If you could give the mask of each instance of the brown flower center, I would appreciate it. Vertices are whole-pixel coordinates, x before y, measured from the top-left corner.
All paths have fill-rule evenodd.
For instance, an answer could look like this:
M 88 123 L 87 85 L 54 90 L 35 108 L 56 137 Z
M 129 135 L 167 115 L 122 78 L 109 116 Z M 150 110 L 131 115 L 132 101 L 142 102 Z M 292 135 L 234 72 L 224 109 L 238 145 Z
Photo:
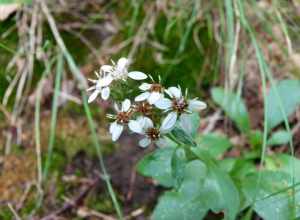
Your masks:
M 116 117 L 116 121 L 119 123 L 123 124 L 127 124 L 128 123 L 131 116 L 131 111 L 127 111 L 129 112 L 119 112 Z
M 180 114 L 184 112 L 184 111 L 188 106 L 188 105 L 187 101 L 183 98 L 179 99 L 173 99 L 172 102 L 172 106 L 173 110 L 179 113 Z
M 158 129 L 154 128 L 149 128 L 146 132 L 147 136 L 152 140 L 154 141 L 155 140 L 159 139 L 160 135 L 160 131 Z
M 156 83 L 155 83 L 151 85 L 150 91 L 153 92 L 157 92 L 162 93 L 163 92 L 163 88 L 160 84 Z
M 145 116 L 150 116 L 152 113 L 152 106 L 147 102 L 142 102 L 138 103 L 135 107 L 135 111 L 140 113 L 144 115 Z

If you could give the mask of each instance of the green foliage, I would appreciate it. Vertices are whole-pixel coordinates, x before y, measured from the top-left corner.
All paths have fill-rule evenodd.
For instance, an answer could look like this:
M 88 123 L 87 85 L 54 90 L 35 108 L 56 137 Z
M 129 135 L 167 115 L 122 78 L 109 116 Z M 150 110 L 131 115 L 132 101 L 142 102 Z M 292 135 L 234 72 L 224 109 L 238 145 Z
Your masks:
M 174 152 L 175 152 L 175 148 L 173 147 L 166 147 L 164 148 L 158 149 L 152 153 L 146 156 L 141 160 L 139 162 L 137 165 L 137 169 L 142 175 L 146 176 L 151 177 L 156 180 L 162 185 L 168 187 L 170 187 L 174 185 L 174 181 L 172 177 L 171 163 L 171 159 Z
M 298 80 L 284 80 L 277 83 L 279 84 L 276 85 L 279 97 L 277 95 L 274 87 L 270 90 L 268 95 L 267 98 L 268 111 L 267 116 L 267 120 L 269 129 L 271 129 L 275 127 L 284 121 L 284 117 L 280 109 L 279 98 L 280 98 L 285 112 L 287 116 L 288 115 L 292 114 L 300 104 L 300 81 Z
M 19 3 L 23 3 L 27 4 L 32 3 L 32 0 L 0 0 L 0 6 L 2 4 L 6 4 Z
M 250 126 L 249 117 L 246 107 L 243 100 L 237 95 L 229 91 L 225 91 L 224 89 L 220 88 L 213 88 L 212 91 L 212 97 L 215 102 L 222 107 L 222 108 L 229 117 L 235 122 L 237 126 L 241 131 L 246 133 L 250 130 Z
M 204 135 L 197 137 L 196 141 L 199 147 L 200 147 L 207 150 L 213 157 L 218 158 L 224 154 L 231 146 L 231 144 L 227 137 L 212 133 Z
M 269 139 L 267 143 L 269 146 L 276 145 L 281 145 L 286 144 L 290 141 L 292 137 L 291 133 L 284 130 L 281 130 L 274 132 Z

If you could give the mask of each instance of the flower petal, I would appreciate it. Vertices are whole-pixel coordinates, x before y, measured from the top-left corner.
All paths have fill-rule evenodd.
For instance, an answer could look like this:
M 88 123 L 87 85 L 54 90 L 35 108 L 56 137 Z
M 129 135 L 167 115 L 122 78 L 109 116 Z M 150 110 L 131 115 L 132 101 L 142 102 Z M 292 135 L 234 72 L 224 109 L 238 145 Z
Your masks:
M 110 92 L 110 88 L 108 87 L 106 87 L 102 89 L 101 93 L 101 97 L 103 100 L 107 100 L 109 98 Z
M 144 133 L 143 130 L 143 124 L 141 124 L 141 122 L 137 120 L 130 120 L 128 124 L 129 129 L 132 131 L 136 133 L 142 134 Z
M 170 112 L 163 121 L 161 127 L 160 126 L 160 131 L 163 133 L 167 133 L 169 131 L 174 127 L 177 120 L 177 113 L 175 112 Z
M 127 71 L 127 68 L 129 64 L 129 60 L 126 58 L 123 57 L 119 59 L 117 63 L 116 68 L 117 70 L 123 72 L 123 71 Z
M 125 99 L 122 103 L 122 107 L 121 111 L 126 112 L 128 111 L 131 106 L 131 103 L 129 99 Z
M 189 100 L 188 109 L 192 111 L 199 111 L 205 109 L 207 106 L 208 105 L 204 102 L 194 99 L 193 100 Z
M 143 119 L 143 129 L 146 130 L 153 127 L 154 126 L 152 120 L 150 118 L 146 117 L 142 117 Z
M 113 70 L 113 66 L 109 65 L 103 65 L 102 67 L 101 65 L 100 72 L 107 73 L 114 71 Z
M 170 99 L 166 98 L 162 98 L 160 99 L 157 101 L 156 101 L 154 105 L 158 108 L 162 110 L 168 109 L 172 107 L 172 101 Z
M 137 101 L 137 102 L 146 100 L 150 95 L 150 93 L 149 92 L 145 92 L 143 93 L 142 93 L 136 97 L 135 96 L 135 101 Z
M 143 138 L 143 139 L 139 141 L 139 146 L 145 148 L 149 145 L 151 144 L 151 140 L 148 138 Z
M 113 122 L 110 129 L 112 137 L 112 141 L 114 141 L 118 140 L 124 128 L 123 125 L 117 124 L 117 122 Z
M 158 92 L 151 92 L 149 97 L 148 98 L 149 105 L 150 103 L 151 105 L 155 103 L 160 99 L 162 98 L 162 94 Z
M 110 85 L 113 80 L 113 77 L 110 75 L 107 76 L 103 78 L 99 79 L 99 85 L 97 86 L 105 87 L 109 85 Z
M 94 102 L 93 101 L 97 98 L 98 94 L 102 91 L 96 90 L 89 96 L 88 103 Z
M 182 94 L 181 90 L 179 88 L 175 87 L 169 87 L 167 90 L 169 95 L 171 95 L 171 96 L 176 98 L 177 99 L 181 98 Z
M 150 89 L 151 88 L 151 84 L 147 83 L 142 83 L 139 87 L 139 89 L 145 91 Z
M 147 78 L 148 78 L 146 74 L 142 72 L 138 71 L 131 71 L 133 72 L 129 72 L 128 75 L 131 79 L 138 80 L 143 80 Z

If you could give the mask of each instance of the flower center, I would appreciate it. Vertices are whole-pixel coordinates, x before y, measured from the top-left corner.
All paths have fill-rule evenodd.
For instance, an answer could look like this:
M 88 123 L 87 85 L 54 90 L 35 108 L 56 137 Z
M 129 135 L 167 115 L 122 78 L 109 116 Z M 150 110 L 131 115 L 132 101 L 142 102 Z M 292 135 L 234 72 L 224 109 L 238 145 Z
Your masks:
M 187 101 L 183 98 L 179 99 L 173 99 L 172 102 L 172 106 L 173 110 L 179 113 L 179 114 L 183 113 L 188 106 L 188 105 Z
M 158 129 L 154 128 L 149 128 L 146 132 L 147 136 L 153 141 L 159 139 L 160 135 L 160 131 Z
M 156 83 L 155 83 L 151 85 L 150 91 L 153 92 L 157 92 L 162 93 L 163 92 L 163 88 L 160 84 Z
M 152 106 L 147 102 L 140 102 L 142 103 L 138 103 L 135 107 L 135 111 L 141 113 L 145 116 L 150 116 L 152 113 Z
M 123 124 L 127 124 L 129 121 L 131 114 L 131 112 L 129 111 L 127 112 L 119 112 L 116 117 L 116 121 L 119 123 Z

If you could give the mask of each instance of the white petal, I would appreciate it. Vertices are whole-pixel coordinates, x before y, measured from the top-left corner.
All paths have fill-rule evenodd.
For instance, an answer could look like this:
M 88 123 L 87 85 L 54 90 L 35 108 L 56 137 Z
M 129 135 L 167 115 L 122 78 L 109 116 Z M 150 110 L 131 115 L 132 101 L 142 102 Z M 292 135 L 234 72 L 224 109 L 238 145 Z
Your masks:
M 177 99 L 181 98 L 182 94 L 181 90 L 179 88 L 175 87 L 170 87 L 167 89 L 169 96 L 171 93 L 171 96 L 176 98 Z
M 125 99 L 122 103 L 122 107 L 121 111 L 126 112 L 128 111 L 131 106 L 131 103 L 129 99 Z
M 140 146 L 144 148 L 151 144 L 151 140 L 149 138 L 145 138 L 139 141 L 139 146 Z
M 111 124 L 113 124 L 113 125 L 111 129 L 112 141 L 114 141 L 118 140 L 122 132 L 124 127 L 123 126 L 123 125 L 118 124 L 115 122 Z
M 96 88 L 96 86 L 91 86 L 93 87 L 89 87 L 86 91 L 89 91 L 97 89 Z
M 159 147 L 167 147 L 168 142 L 167 141 L 167 140 L 163 138 L 159 138 L 159 139 L 155 141 L 155 144 Z
M 158 108 L 163 110 L 168 109 L 172 107 L 172 101 L 170 99 L 164 98 L 159 99 L 157 102 L 156 101 L 154 105 Z
M 150 95 L 150 93 L 149 92 L 145 92 L 141 94 L 136 97 L 135 96 L 135 101 L 139 102 L 137 101 L 143 101 L 147 99 Z
M 175 125 L 177 118 L 177 113 L 175 112 L 170 112 L 163 121 L 161 127 L 160 126 L 160 131 L 163 133 L 165 133 L 171 130 Z
M 158 92 L 151 92 L 149 97 L 148 98 L 149 105 L 150 103 L 151 105 L 155 103 L 160 99 L 162 98 L 162 94 Z
M 100 79 L 99 82 L 99 86 L 104 87 L 110 85 L 113 80 L 113 77 L 110 75 L 109 75 L 105 77 Z
M 189 102 L 188 109 L 192 111 L 199 111 L 205 109 L 207 107 L 206 103 L 203 102 L 195 99 L 191 100 L 189 100 Z
M 140 89 L 144 91 L 149 90 L 151 88 L 151 84 L 147 83 L 143 83 L 139 86 L 139 90 Z
M 127 68 L 129 64 L 129 60 L 126 58 L 123 57 L 119 59 L 117 63 L 116 69 L 121 72 L 127 71 Z
M 129 129 L 132 131 L 136 133 L 143 134 L 143 124 L 137 120 L 130 120 L 128 124 Z
M 143 117 L 143 129 L 146 130 L 153 127 L 154 126 L 152 120 L 151 119 L 147 117 Z
M 120 112 L 121 111 L 117 103 L 114 103 L 114 107 L 117 112 Z
M 89 103 L 93 102 L 97 97 L 100 92 L 99 90 L 95 90 L 89 97 L 88 102 Z
M 102 67 L 101 65 L 100 72 L 102 72 L 107 73 L 113 71 L 113 67 L 109 65 L 103 65 Z
M 133 72 L 129 72 L 128 75 L 131 79 L 138 80 L 143 80 L 147 78 L 147 75 L 145 73 L 137 71 L 131 71 Z
M 110 92 L 110 88 L 108 87 L 106 87 L 102 89 L 101 93 L 101 97 L 103 100 L 107 100 L 109 98 Z

